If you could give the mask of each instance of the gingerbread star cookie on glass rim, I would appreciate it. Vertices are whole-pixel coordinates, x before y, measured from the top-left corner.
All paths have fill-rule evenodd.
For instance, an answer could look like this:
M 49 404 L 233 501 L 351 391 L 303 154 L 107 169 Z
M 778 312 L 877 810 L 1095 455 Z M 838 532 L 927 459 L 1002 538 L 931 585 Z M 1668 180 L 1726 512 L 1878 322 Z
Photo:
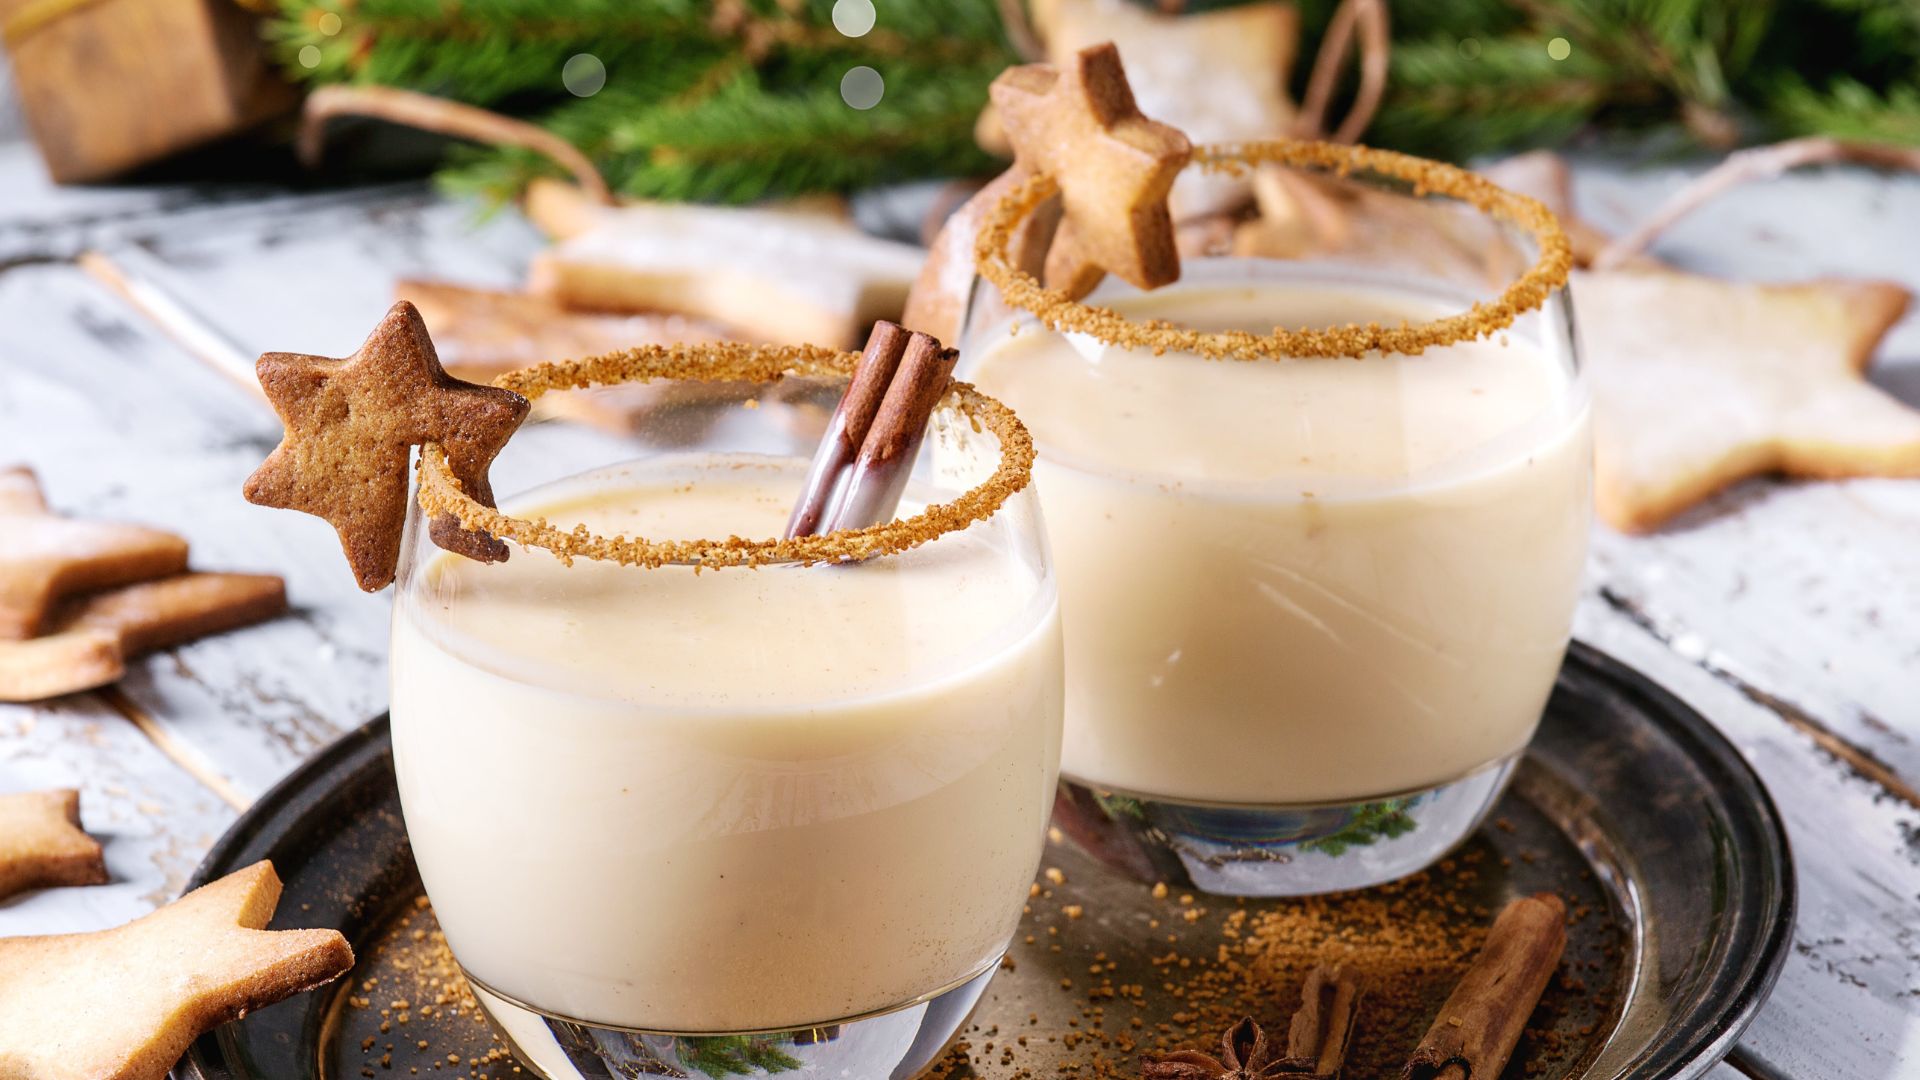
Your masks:
M 334 524 L 360 587 L 370 593 L 388 585 L 395 576 L 405 515 L 411 448 L 433 441 L 445 449 L 453 474 L 467 493 L 489 507 L 493 501 L 487 468 L 529 412 L 529 401 L 509 391 L 462 382 L 449 376 L 441 366 L 420 315 L 410 302 L 396 302 L 358 351 L 343 360 L 289 353 L 265 353 L 256 366 L 261 385 L 287 427 L 282 443 L 244 485 L 245 497 L 256 504 L 311 513 Z M 480 561 L 501 561 L 507 557 L 506 545 L 492 536 L 463 530 L 452 518 L 436 517 L 430 524 L 430 537 L 441 547 Z
M 271 864 L 260 862 L 192 891 L 172 903 L 126 925 L 90 933 L 0 939 L 0 1075 L 41 1080 L 162 1080 L 193 1040 L 202 1033 L 299 992 L 328 983 L 352 968 L 353 952 L 342 934 L 332 929 L 266 930 L 282 890 Z
M 1287 90 L 1300 41 L 1298 6 L 1285 0 L 1259 0 L 1227 6 L 1212 6 L 1171 14 L 1127 0 L 1033 0 L 1030 6 L 1034 28 L 1045 42 L 1046 61 L 1069 66 L 1078 50 L 1111 41 L 1120 53 L 1133 94 L 1143 112 L 1182 131 L 1195 142 L 1208 143 L 1263 139 L 1294 131 L 1298 116 Z M 1180 175 L 1170 190 L 1169 205 L 1175 222 L 1235 211 L 1245 203 L 1248 194 L 1246 177 L 1192 169 Z M 981 127 L 1005 140 L 997 110 L 982 116 Z
M 1053 176 L 1060 188 L 1064 215 L 1045 261 L 1045 284 L 1076 299 L 1086 296 L 1109 271 L 1140 289 L 1152 289 L 1178 280 L 1180 269 L 1168 199 L 1172 184 L 1191 157 L 1191 143 L 1178 129 L 1146 118 L 1137 107 L 1116 48 L 1110 43 L 1083 49 L 1066 65 L 1031 64 L 1009 68 L 993 81 L 991 92 L 1020 166 Z
M 56 789 L 0 796 L 0 899 L 34 888 L 105 884 L 108 880 L 101 845 L 81 829 L 78 790 Z

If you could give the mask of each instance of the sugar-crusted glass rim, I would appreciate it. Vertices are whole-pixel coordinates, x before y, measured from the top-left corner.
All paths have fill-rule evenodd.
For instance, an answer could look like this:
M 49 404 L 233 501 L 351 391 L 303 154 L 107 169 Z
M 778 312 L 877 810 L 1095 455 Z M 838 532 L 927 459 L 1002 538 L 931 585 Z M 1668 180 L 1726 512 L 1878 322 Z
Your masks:
M 976 431 L 990 431 L 1000 442 L 1000 461 L 991 476 L 950 502 L 930 505 L 914 516 L 874 526 L 792 538 L 659 540 L 624 536 L 602 537 L 578 525 L 567 531 L 541 518 L 520 518 L 486 506 L 469 496 L 453 475 L 443 449 L 434 443 L 423 447 L 418 469 L 418 502 L 426 514 L 456 517 L 462 527 L 549 551 L 566 564 L 585 558 L 647 568 L 690 564 L 706 569 L 774 564 L 854 561 L 901 553 L 988 518 L 1030 482 L 1035 450 L 1029 433 L 1010 408 L 966 383 L 955 381 L 941 405 L 966 417 Z M 726 342 L 643 347 L 579 359 L 539 364 L 502 375 L 492 383 L 533 400 L 550 391 L 669 379 L 708 382 L 770 383 L 787 376 L 850 377 L 861 354 L 816 346 L 773 346 Z
M 1372 352 L 1418 354 L 1426 349 L 1488 336 L 1511 325 L 1520 314 L 1541 307 L 1551 293 L 1565 285 L 1572 265 L 1571 245 L 1554 215 L 1539 201 L 1507 190 L 1470 171 L 1436 161 L 1368 147 L 1307 140 L 1279 139 L 1196 146 L 1191 164 L 1215 172 L 1239 173 L 1258 164 L 1271 163 L 1346 176 L 1360 171 L 1408 183 L 1416 196 L 1442 195 L 1470 205 L 1496 220 L 1517 226 L 1532 235 L 1539 247 L 1538 259 L 1494 300 L 1474 304 L 1464 312 L 1421 323 L 1387 327 L 1374 323 L 1299 330 L 1277 329 L 1265 336 L 1244 331 L 1198 331 L 1159 320 L 1135 321 L 1110 308 L 1082 303 L 1046 286 L 1011 262 L 1007 253 L 1020 222 L 1060 189 L 1054 177 L 1039 173 L 1013 188 L 989 210 L 978 235 L 975 254 L 979 274 L 999 288 L 1007 304 L 1031 313 L 1051 330 L 1084 333 L 1112 345 L 1193 354 L 1212 359 L 1249 361 L 1306 357 L 1360 357 Z

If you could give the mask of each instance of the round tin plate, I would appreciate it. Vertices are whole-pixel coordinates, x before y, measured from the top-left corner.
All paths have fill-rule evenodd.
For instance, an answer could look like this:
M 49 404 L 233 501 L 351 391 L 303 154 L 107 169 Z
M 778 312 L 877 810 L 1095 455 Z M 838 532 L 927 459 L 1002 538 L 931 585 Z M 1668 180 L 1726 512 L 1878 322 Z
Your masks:
M 1570 925 L 1566 971 L 1579 973 L 1579 993 L 1553 988 L 1505 1075 L 1571 1078 L 1668 1078 L 1701 1076 L 1730 1049 L 1766 997 L 1789 950 L 1796 899 L 1784 827 L 1758 778 L 1712 725 L 1644 677 L 1577 643 L 1570 652 L 1548 711 L 1508 794 L 1455 858 L 1476 868 L 1460 887 L 1467 906 L 1492 910 L 1511 897 L 1551 888 L 1591 915 Z M 512 1076 L 486 1029 L 470 1015 L 393 1016 L 394 975 L 419 972 L 402 944 L 431 929 L 403 827 L 392 771 L 387 721 L 383 716 L 342 737 L 271 790 L 214 845 L 191 883 L 195 886 L 261 859 L 272 859 L 286 886 L 273 926 L 332 926 L 348 935 L 360 957 L 352 979 L 259 1011 L 198 1040 L 174 1072 L 180 1080 L 288 1080 L 397 1076 Z M 1216 1034 L 1195 1030 L 1185 997 L 1150 990 L 1089 1007 L 1088 981 L 1162 989 L 1173 953 L 1204 964 L 1239 940 L 1225 910 L 1279 908 L 1299 901 L 1202 899 L 1214 915 L 1187 921 L 1176 897 L 1155 898 L 1147 888 L 1104 867 L 1056 836 L 1045 864 L 1062 872 L 1043 881 L 1003 969 L 968 1026 L 971 1060 L 948 1076 L 1053 1075 L 1070 1063 L 1087 1076 L 1094 1056 L 1132 1076 L 1133 1033 L 1210 1047 Z M 1263 1021 L 1283 1023 L 1291 1002 L 1244 1002 Z

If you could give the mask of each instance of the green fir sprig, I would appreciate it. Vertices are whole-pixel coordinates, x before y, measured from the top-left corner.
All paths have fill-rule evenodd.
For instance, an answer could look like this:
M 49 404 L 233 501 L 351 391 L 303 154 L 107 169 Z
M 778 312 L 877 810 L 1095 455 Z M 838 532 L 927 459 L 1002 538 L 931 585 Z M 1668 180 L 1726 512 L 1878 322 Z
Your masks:
M 1406 799 L 1390 799 L 1362 805 L 1352 812 L 1352 817 L 1336 832 L 1300 843 L 1302 850 L 1316 851 L 1331 857 L 1340 857 L 1352 846 L 1369 846 L 1382 839 L 1394 839 L 1414 830 L 1418 824 L 1408 811 L 1411 802 Z
M 756 1072 L 775 1074 L 800 1068 L 803 1062 L 782 1050 L 779 1039 L 759 1036 L 706 1036 L 680 1038 L 675 1043 L 681 1065 L 699 1071 L 710 1077 L 746 1076 Z
M 620 192 L 638 196 L 726 201 L 857 187 L 885 180 L 985 172 L 993 167 L 970 136 L 992 76 L 1015 59 L 1000 21 L 1002 0 L 875 0 L 878 23 L 863 37 L 844 36 L 833 26 L 831 0 L 279 0 L 267 31 L 276 58 L 307 81 L 376 83 L 426 91 L 532 118 L 581 146 Z M 1713 148 L 1812 133 L 1920 146 L 1920 0 L 1390 0 L 1394 44 L 1388 95 L 1366 141 L 1457 160 L 1565 141 L 1583 131 L 1668 129 Z M 523 150 L 490 148 L 458 152 L 442 179 L 457 188 L 506 198 L 554 167 Z M 859 64 L 879 70 L 886 88 L 879 106 L 860 112 L 839 99 L 839 77 Z M 562 65 L 584 52 L 605 64 L 605 88 L 577 99 L 561 83 Z M 1310 57 L 1338 0 L 1301 0 L 1304 57 Z M 1185 0 L 1188 11 L 1229 6 L 1249 0 Z
M 875 27 L 855 38 L 834 27 L 831 0 L 518 0 L 283 0 L 267 29 L 275 54 L 288 69 L 309 81 L 390 84 L 532 117 L 584 149 L 618 192 L 643 197 L 739 202 L 781 195 L 852 188 L 886 180 L 985 171 L 993 164 L 975 145 L 971 133 L 991 79 L 1015 59 L 1004 37 L 996 0 L 881 1 Z M 441 179 L 451 188 L 505 198 L 556 167 L 523 149 L 488 148 L 455 152 Z M 859 65 L 879 71 L 886 87 L 878 106 L 859 111 L 840 98 L 840 78 Z M 567 92 L 560 75 L 567 59 L 583 52 L 600 60 L 608 74 L 604 87 L 584 99 Z

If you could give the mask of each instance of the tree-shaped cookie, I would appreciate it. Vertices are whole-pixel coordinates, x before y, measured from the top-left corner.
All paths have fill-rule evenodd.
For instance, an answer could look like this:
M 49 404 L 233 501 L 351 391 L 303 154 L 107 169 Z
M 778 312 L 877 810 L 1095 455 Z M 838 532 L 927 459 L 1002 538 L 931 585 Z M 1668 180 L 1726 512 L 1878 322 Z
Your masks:
M 411 448 L 433 441 L 445 450 L 454 475 L 473 498 L 492 506 L 488 467 L 528 413 L 529 403 L 516 393 L 455 380 L 442 369 L 421 317 L 410 302 L 397 302 L 357 352 L 343 360 L 289 353 L 265 353 L 256 366 L 261 385 L 287 427 L 283 442 L 245 484 L 245 496 L 257 504 L 312 513 L 334 524 L 360 586 L 371 593 L 390 583 L 395 575 L 405 514 Z M 430 535 L 441 547 L 483 562 L 506 559 L 506 546 L 492 536 L 464 531 L 451 518 L 435 518 Z
M 1076 299 L 1087 295 L 1109 271 L 1141 289 L 1156 288 L 1179 279 L 1179 261 L 1167 200 L 1172 184 L 1191 156 L 1191 144 L 1179 130 L 1143 117 L 1136 104 L 1115 46 L 1106 44 L 1081 50 L 1067 66 L 1033 64 L 1009 68 L 995 80 L 991 92 L 1020 165 L 1052 176 L 1060 186 L 1064 214 L 1045 263 L 1045 284 Z

